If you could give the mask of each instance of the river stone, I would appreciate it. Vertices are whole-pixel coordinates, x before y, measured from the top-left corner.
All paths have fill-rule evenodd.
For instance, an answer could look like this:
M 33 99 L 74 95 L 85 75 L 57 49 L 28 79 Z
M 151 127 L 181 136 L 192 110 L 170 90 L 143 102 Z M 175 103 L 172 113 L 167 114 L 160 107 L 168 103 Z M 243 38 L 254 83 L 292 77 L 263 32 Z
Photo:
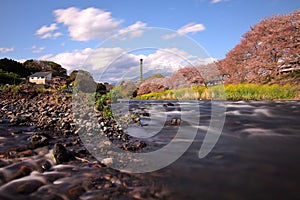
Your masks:
M 58 143 L 57 142 L 54 146 L 53 151 L 53 156 L 55 160 L 55 162 L 58 164 L 62 164 L 60 163 L 71 161 L 69 160 L 74 160 L 74 157 L 71 152 L 68 151 L 62 144 Z
M 26 194 L 30 194 L 35 191 L 44 184 L 44 183 L 38 180 L 34 180 L 34 179 L 32 180 L 15 180 L 8 183 L 2 186 L 0 190 L 1 193 L 21 194 L 25 195 Z
M 28 141 L 29 139 L 34 148 L 45 146 L 49 144 L 49 140 L 47 135 L 45 134 L 39 133 L 34 133 L 30 138 L 29 136 Z
M 104 158 L 106 159 L 102 159 L 101 163 L 103 163 L 105 165 L 109 165 L 113 164 L 113 158 Z

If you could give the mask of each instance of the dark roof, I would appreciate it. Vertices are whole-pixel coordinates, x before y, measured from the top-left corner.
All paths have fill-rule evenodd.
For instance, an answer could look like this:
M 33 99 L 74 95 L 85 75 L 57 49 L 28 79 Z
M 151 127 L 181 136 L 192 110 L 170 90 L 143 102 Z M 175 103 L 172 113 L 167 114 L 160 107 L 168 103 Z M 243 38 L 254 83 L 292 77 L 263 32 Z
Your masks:
M 50 72 L 37 72 L 29 76 L 32 77 L 43 77 L 48 75 L 52 73 Z

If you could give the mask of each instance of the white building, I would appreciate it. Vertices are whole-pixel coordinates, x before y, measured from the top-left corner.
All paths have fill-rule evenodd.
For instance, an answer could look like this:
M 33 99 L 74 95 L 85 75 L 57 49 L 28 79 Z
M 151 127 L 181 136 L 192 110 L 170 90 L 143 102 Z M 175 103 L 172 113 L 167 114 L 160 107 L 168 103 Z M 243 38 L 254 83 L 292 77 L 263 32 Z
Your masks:
M 49 82 L 51 82 L 52 77 L 52 73 L 50 72 L 38 72 L 36 73 L 35 73 L 29 76 L 29 82 L 39 84 L 45 84 Z

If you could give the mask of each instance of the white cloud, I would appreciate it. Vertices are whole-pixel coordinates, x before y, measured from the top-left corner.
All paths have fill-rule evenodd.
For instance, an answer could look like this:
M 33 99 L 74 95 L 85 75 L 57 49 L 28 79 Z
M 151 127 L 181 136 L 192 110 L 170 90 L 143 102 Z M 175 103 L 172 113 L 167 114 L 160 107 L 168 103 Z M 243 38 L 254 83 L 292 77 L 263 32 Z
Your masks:
M 3 47 L 0 47 L 0 53 L 5 54 L 9 52 L 10 52 L 14 51 L 14 47 L 7 48 Z
M 44 47 L 40 47 L 32 46 L 31 49 L 33 53 L 40 53 L 46 48 Z
M 40 38 L 44 39 L 48 38 L 52 38 L 54 39 L 62 35 L 63 34 L 59 32 L 55 32 L 58 28 L 56 23 L 54 23 L 49 26 L 45 26 L 45 25 L 41 27 L 41 28 L 37 30 L 35 34 L 39 36 L 40 36 Z
M 54 11 L 54 14 L 58 23 L 62 23 L 68 27 L 69 34 L 73 40 L 80 41 L 87 41 L 93 39 L 104 39 L 110 36 L 117 30 L 122 22 L 122 20 L 119 20 L 112 17 L 110 12 L 105 11 L 91 7 L 86 9 L 81 10 L 75 7 L 71 7 L 66 9 L 59 9 Z
M 82 66 L 84 62 L 93 51 L 93 49 L 89 48 L 85 48 L 87 49 L 79 50 L 75 50 L 71 52 L 68 52 L 60 53 L 56 55 L 51 54 L 47 54 L 38 58 L 38 60 L 47 60 L 55 62 L 61 65 L 65 68 L 70 72 L 76 69 L 78 69 Z
M 147 24 L 140 21 L 137 21 L 137 22 L 125 28 L 119 30 L 118 33 L 120 34 L 124 34 L 129 33 L 129 36 L 130 38 L 139 37 L 143 34 L 144 31 L 140 29 L 147 27 L 145 26 L 147 26 Z
M 168 34 L 163 36 L 162 39 L 166 40 L 179 36 L 185 35 L 189 33 L 192 33 L 201 32 L 205 30 L 205 26 L 202 24 L 201 24 L 190 23 L 178 29 L 176 33 L 172 34 Z
M 211 0 L 211 3 L 218 3 L 222 1 L 223 0 Z
M 185 67 L 189 65 L 189 60 L 195 58 L 195 57 L 191 55 L 184 51 L 180 50 L 176 48 L 170 48 L 166 49 L 159 49 L 154 53 L 149 55 L 144 59 L 149 61 L 151 66 L 150 69 L 157 69 L 164 70 L 167 72 L 172 72 L 179 69 L 180 68 Z
M 180 35 L 177 33 L 173 33 L 175 34 L 167 34 L 162 36 L 162 39 L 166 40 L 174 38 Z
M 48 60 L 56 62 L 60 64 L 70 72 L 76 69 L 82 69 L 91 73 L 96 81 L 107 82 L 114 82 L 119 81 L 124 78 L 128 78 L 132 79 L 139 76 L 139 63 L 140 58 L 144 58 L 144 74 L 148 71 L 153 71 L 156 73 L 171 73 L 181 68 L 201 63 L 207 63 L 209 60 L 200 60 L 184 51 L 176 48 L 160 49 L 156 50 L 154 53 L 147 55 L 138 55 L 132 54 L 120 48 L 103 48 L 93 49 L 87 48 L 82 50 L 75 50 L 71 52 L 66 52 L 55 55 L 45 55 L 37 59 L 40 60 Z
M 112 17 L 111 12 L 105 11 L 97 8 L 91 7 L 85 9 L 81 9 L 74 7 L 63 9 L 58 9 L 53 11 L 55 18 L 55 22 L 48 26 L 43 26 L 38 30 L 36 31 L 36 35 L 39 35 L 41 39 L 51 38 L 55 38 L 63 34 L 58 31 L 58 24 L 62 24 L 67 27 L 67 29 L 72 40 L 79 41 L 87 41 L 95 39 L 102 40 L 106 39 L 111 36 L 117 34 L 121 34 L 125 37 L 121 38 L 123 40 L 127 39 L 126 37 L 132 38 L 141 36 L 143 32 L 142 28 L 146 27 L 146 23 L 138 21 L 131 25 L 127 27 L 121 27 L 123 20 L 114 18 Z M 128 35 L 125 34 L 128 33 Z
M 20 63 L 23 63 L 28 60 L 25 59 L 16 59 L 16 61 Z
M 200 32 L 205 30 L 205 26 L 202 24 L 198 24 L 190 23 L 184 26 L 179 29 L 178 30 L 177 32 L 179 33 L 177 34 L 184 35 L 188 33 L 193 33 Z

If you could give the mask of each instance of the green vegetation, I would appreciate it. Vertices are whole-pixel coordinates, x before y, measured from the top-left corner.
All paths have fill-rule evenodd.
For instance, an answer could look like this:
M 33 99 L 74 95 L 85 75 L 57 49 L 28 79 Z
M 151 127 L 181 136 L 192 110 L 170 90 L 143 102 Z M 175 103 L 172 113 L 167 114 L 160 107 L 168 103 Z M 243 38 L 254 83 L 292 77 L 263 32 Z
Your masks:
M 22 80 L 18 74 L 11 72 L 3 71 L 1 68 L 0 71 L 0 84 L 12 84 L 10 85 L 18 84 L 22 82 Z
M 152 93 L 141 95 L 135 98 L 142 100 L 176 100 L 174 99 L 183 100 L 218 99 L 225 99 L 225 94 L 227 100 L 264 100 L 287 99 L 294 99 L 299 98 L 299 88 L 296 86 L 292 86 L 288 84 L 281 86 L 277 84 L 269 85 L 245 84 L 231 84 L 223 86 L 223 85 L 207 87 L 202 86 L 175 90 L 167 90 L 162 92 Z
M 15 95 L 19 93 L 21 87 L 19 86 L 21 85 L 12 85 L 7 84 L 3 85 L 0 85 L 0 92 L 9 92 Z
M 24 78 L 31 74 L 30 73 L 21 63 L 20 63 L 11 59 L 3 58 L 4 59 L 0 59 L 0 69 L 1 69 L 6 72 L 10 72 L 16 74 L 20 77 Z
M 44 61 L 34 60 L 30 59 L 32 60 L 28 60 L 23 63 L 24 68 L 30 73 L 28 74 L 32 74 L 36 72 L 43 72 L 47 71 L 52 72 L 52 76 L 60 76 L 66 78 L 67 78 L 67 71 L 60 65 L 54 62 L 50 61 Z
M 143 82 L 148 80 L 151 79 L 158 78 L 162 78 L 166 77 L 161 74 L 157 73 L 158 74 L 154 74 L 149 77 L 148 77 L 144 79 L 143 78 Z
M 113 114 L 109 106 L 109 102 L 111 101 L 113 93 L 113 91 L 112 91 L 107 94 L 101 94 L 97 92 L 93 94 L 92 95 L 93 99 L 95 100 L 95 104 L 94 105 L 96 110 L 100 111 L 101 112 L 103 117 L 108 119 L 112 119 L 113 118 Z

